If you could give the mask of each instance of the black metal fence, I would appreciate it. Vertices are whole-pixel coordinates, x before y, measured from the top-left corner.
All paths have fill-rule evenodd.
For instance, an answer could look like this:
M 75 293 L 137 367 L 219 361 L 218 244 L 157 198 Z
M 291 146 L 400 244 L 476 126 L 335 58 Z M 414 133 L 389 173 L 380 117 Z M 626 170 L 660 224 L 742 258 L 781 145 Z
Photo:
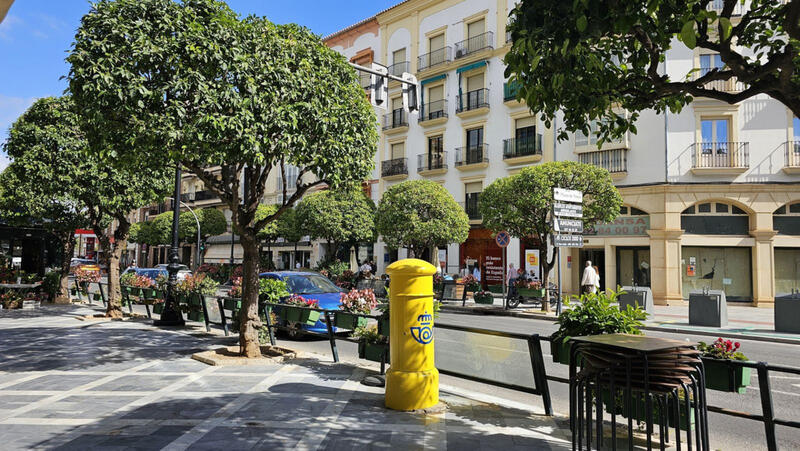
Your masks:
M 452 49 L 449 45 L 432 51 L 431 52 L 418 56 L 418 70 L 421 71 L 452 60 Z
M 455 60 L 483 50 L 493 48 L 493 32 L 489 31 L 490 32 L 485 32 L 456 43 L 455 48 Z

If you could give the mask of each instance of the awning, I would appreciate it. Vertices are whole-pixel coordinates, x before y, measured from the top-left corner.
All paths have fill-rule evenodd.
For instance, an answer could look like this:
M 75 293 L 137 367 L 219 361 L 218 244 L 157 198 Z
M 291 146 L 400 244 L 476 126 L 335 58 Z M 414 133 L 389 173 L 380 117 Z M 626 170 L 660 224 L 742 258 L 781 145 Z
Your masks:
M 226 244 L 212 244 L 207 247 L 203 260 L 206 263 L 230 263 L 230 258 L 231 248 L 230 243 Z M 243 248 L 238 244 L 234 244 L 234 263 L 241 263 L 243 258 Z
M 457 71 L 458 74 L 485 66 L 487 65 L 487 60 L 482 60 L 484 61 L 480 61 L 458 68 Z
M 421 84 L 419 85 L 423 85 L 433 82 L 444 79 L 446 78 L 447 74 L 442 74 L 437 76 L 425 79 L 419 82 Z

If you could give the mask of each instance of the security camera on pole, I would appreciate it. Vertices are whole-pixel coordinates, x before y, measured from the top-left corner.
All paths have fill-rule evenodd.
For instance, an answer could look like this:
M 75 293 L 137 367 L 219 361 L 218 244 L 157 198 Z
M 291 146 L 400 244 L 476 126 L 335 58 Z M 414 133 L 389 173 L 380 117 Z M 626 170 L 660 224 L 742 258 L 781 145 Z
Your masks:
M 583 209 L 582 205 L 583 195 L 581 191 L 558 188 L 552 190 L 554 201 L 552 214 L 553 228 L 556 233 L 553 237 L 553 244 L 557 251 L 558 281 L 558 297 L 556 314 L 560 316 L 562 308 L 562 273 L 560 247 L 568 247 L 583 248 Z

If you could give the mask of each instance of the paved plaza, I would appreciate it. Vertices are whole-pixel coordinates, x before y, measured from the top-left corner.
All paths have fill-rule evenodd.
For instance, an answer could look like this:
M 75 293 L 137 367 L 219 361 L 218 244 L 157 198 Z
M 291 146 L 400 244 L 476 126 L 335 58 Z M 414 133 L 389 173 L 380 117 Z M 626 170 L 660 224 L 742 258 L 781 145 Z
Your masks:
M 360 381 L 374 371 L 366 367 L 327 363 L 307 354 L 286 362 L 247 366 L 209 366 L 189 358 L 195 352 L 234 343 L 236 339 L 206 334 L 194 325 L 176 332 L 153 328 L 148 320 L 80 321 L 76 317 L 97 311 L 85 306 L 49 306 L 33 311 L 0 311 L 0 448 L 5 449 L 290 449 L 569 449 L 569 436 L 563 423 L 517 406 L 489 404 L 442 390 L 441 398 L 446 407 L 442 413 L 430 414 L 394 412 L 383 408 L 383 389 L 364 386 Z

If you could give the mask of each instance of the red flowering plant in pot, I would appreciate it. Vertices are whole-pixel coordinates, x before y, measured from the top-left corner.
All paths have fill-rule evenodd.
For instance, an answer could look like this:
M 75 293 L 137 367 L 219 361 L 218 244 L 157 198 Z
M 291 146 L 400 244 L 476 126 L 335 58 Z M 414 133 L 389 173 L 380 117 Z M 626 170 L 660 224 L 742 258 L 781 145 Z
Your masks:
M 461 280 L 464 286 L 464 289 L 469 292 L 475 292 L 479 291 L 481 287 L 480 285 L 480 281 L 476 280 L 478 279 L 472 275 L 465 275 Z
M 735 364 L 734 361 L 748 361 L 747 357 L 740 351 L 740 343 L 720 338 L 710 344 L 700 342 L 698 348 L 702 353 L 705 378 L 705 384 L 707 389 L 744 394 L 751 380 L 751 368 Z
M 525 279 L 516 279 L 514 283 L 517 290 L 517 292 L 520 296 L 537 297 L 544 298 L 544 291 L 541 282 L 537 281 L 533 281 Z
M 335 316 L 335 327 L 340 328 L 353 330 L 357 328 L 366 326 L 368 319 L 364 315 L 369 315 L 378 305 L 376 297 L 372 289 L 365 289 L 361 290 L 354 289 L 343 295 L 340 300 L 339 309 Z
M 296 294 L 294 294 L 289 297 L 281 300 L 281 304 L 286 304 L 278 312 L 279 317 L 287 322 L 296 323 L 300 323 L 308 325 L 314 325 L 320 318 L 321 312 L 317 310 L 312 310 L 320 307 L 317 299 L 308 299 Z
M 473 297 L 476 304 L 480 304 L 491 305 L 494 303 L 494 298 L 491 292 L 482 290 L 473 293 Z

